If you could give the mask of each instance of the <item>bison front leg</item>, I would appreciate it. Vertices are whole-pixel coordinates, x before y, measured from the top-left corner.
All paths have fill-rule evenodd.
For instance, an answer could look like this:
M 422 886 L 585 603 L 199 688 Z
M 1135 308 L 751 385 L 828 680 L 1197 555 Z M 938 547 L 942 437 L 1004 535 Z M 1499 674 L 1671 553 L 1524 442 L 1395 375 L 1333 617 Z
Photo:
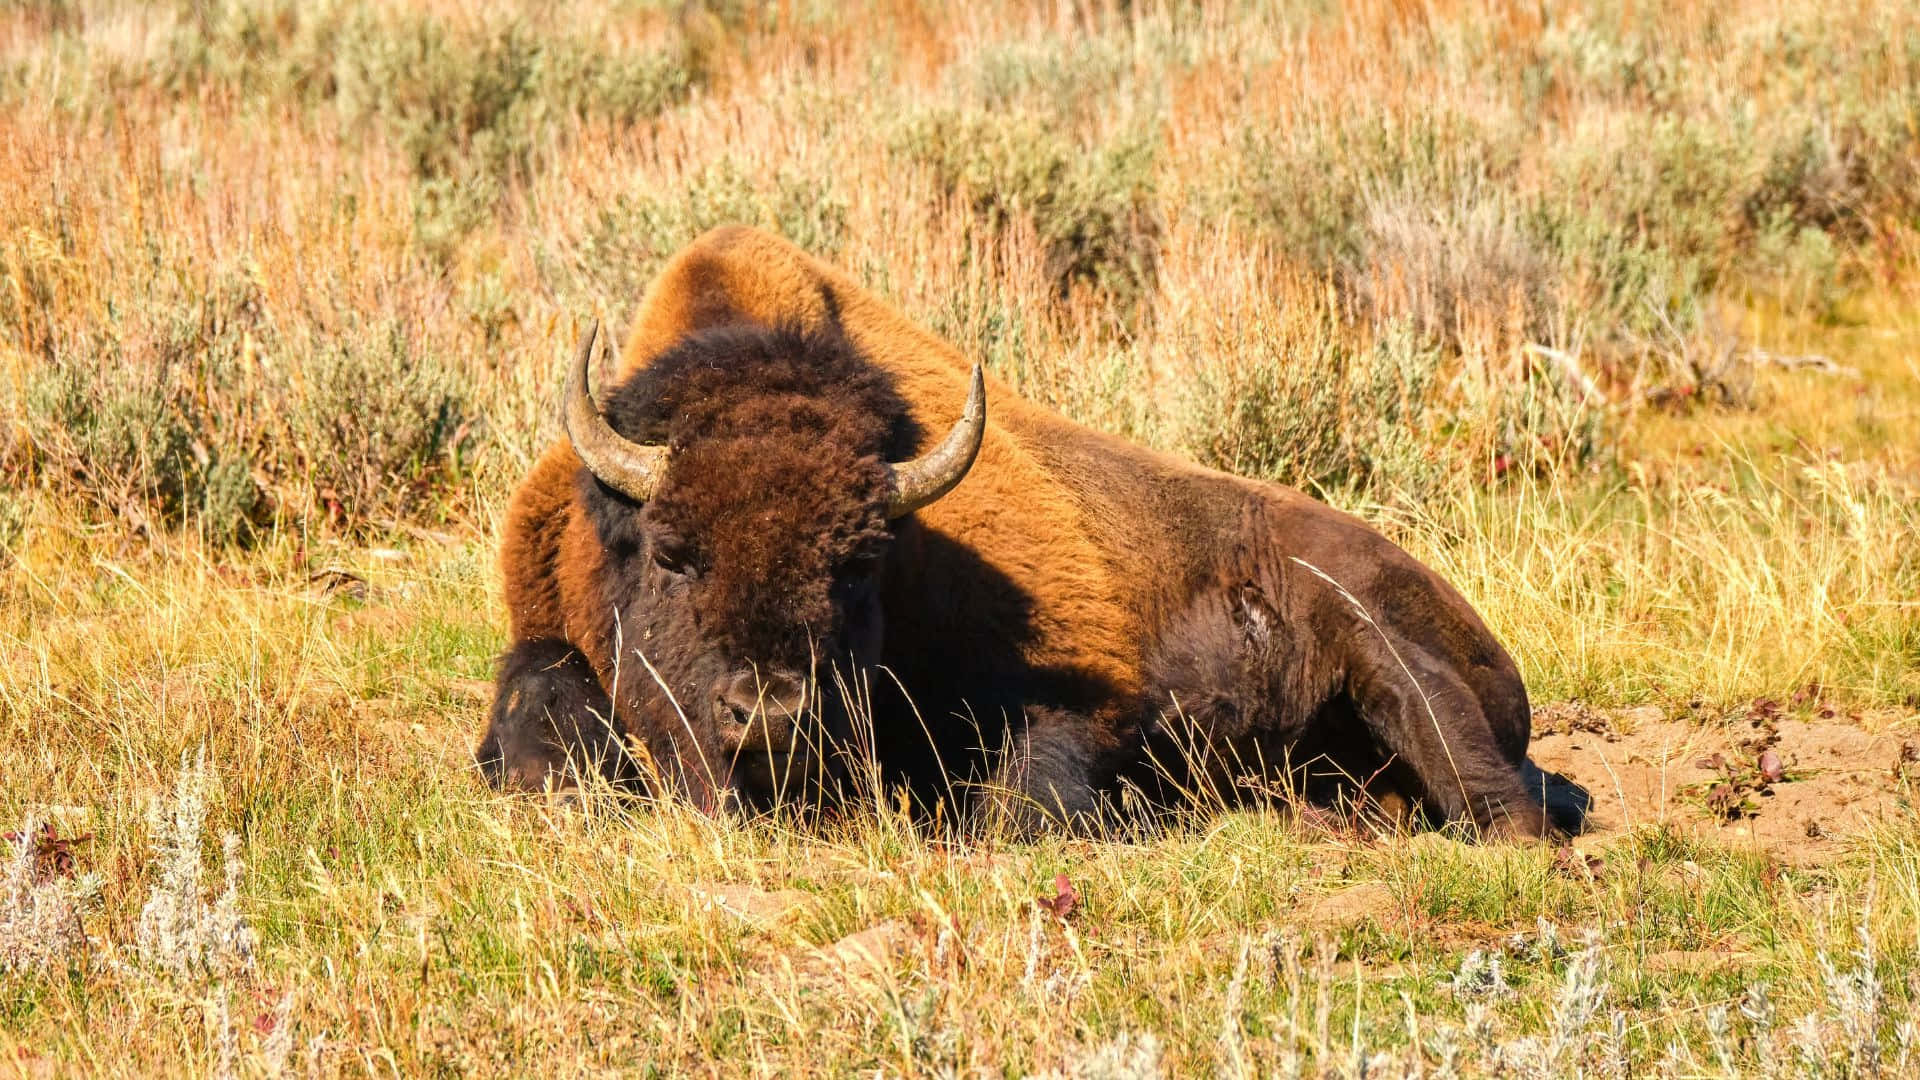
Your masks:
M 997 768 L 979 796 L 973 800 L 969 831 L 977 835 L 997 835 L 1027 839 L 1054 828 L 1087 833 L 1098 825 L 1100 802 L 1093 780 L 1093 754 L 1084 721 L 1078 714 L 1059 709 L 1028 707 L 1025 729 L 1012 736 Z
M 549 639 L 518 642 L 502 657 L 489 727 L 474 756 L 489 784 L 498 789 L 537 791 L 578 787 L 583 777 L 598 776 L 615 783 L 631 781 L 637 774 L 612 715 L 610 702 L 584 657 L 565 642 Z
M 1422 790 L 1419 794 L 1449 820 L 1472 822 L 1489 838 L 1539 839 L 1553 831 L 1538 794 L 1529 790 L 1521 768 L 1504 754 L 1481 701 L 1459 675 L 1409 643 L 1384 639 L 1350 672 L 1350 690 L 1365 724 L 1382 749 L 1413 772 Z

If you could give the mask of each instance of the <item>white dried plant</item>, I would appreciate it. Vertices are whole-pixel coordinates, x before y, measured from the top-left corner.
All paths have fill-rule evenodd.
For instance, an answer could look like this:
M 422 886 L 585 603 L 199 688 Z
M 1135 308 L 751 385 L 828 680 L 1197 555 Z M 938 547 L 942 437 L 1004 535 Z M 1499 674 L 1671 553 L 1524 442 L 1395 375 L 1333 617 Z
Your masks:
M 1247 1076 L 1249 1069 L 1241 1017 L 1252 939 L 1243 937 L 1234 973 L 1227 987 L 1222 1012 L 1217 1051 L 1219 1076 Z
M 1165 1075 L 1162 1066 L 1163 1049 L 1159 1040 L 1152 1032 L 1121 1031 L 1110 1039 L 1090 1045 L 1082 1044 L 1059 1068 L 1031 1076 L 1030 1080 L 1158 1080 Z
M 1787 1035 L 1789 1043 L 1793 1048 L 1798 1071 L 1803 1076 L 1820 1076 L 1825 1072 L 1824 1065 L 1828 1058 L 1827 1047 L 1827 1029 L 1814 1014 L 1809 1013 L 1801 1017 L 1789 1027 Z
M 1920 1062 L 1915 1061 L 1916 1050 L 1920 1048 L 1920 1024 L 1912 1020 L 1902 1020 L 1895 1027 L 1896 1055 L 1895 1063 L 1892 1073 L 1896 1076 L 1913 1075 L 1913 1070 Z
M 1451 984 L 1453 991 L 1458 997 L 1471 1000 L 1497 998 L 1513 993 L 1503 973 L 1501 953 L 1475 948 L 1464 956 Z
M 1463 1030 L 1470 1045 L 1476 1048 L 1482 1061 L 1491 1061 L 1497 1050 L 1496 1018 L 1491 1010 L 1483 1004 L 1475 1003 L 1465 1009 Z
M 1694 1059 L 1692 1051 L 1683 1034 L 1677 1032 L 1666 1043 L 1662 1056 L 1655 1069 L 1655 1075 L 1671 1077 L 1690 1076 L 1700 1071 Z
M 1597 1074 L 1615 1080 L 1626 1080 L 1633 1075 L 1633 1065 L 1630 1056 L 1627 1017 L 1624 1011 L 1616 1009 L 1610 1013 L 1607 1025 L 1596 1035 L 1595 1048 L 1597 1060 Z
M 98 897 L 99 877 L 89 874 L 73 880 L 39 874 L 35 850 L 41 827 L 39 821 L 29 814 L 15 840 L 10 844 L 0 888 L 0 973 L 46 971 L 64 962 L 87 944 L 81 921 L 81 911 Z
M 260 1050 L 263 1074 L 270 1077 L 286 1075 L 294 1047 L 293 1021 L 292 1017 L 294 994 L 290 989 L 281 996 L 274 1008 L 272 1026 L 263 1039 Z
M 1474 950 L 1465 956 L 1451 984 L 1456 995 L 1468 1001 L 1462 1026 L 1441 1026 L 1430 1045 L 1439 1060 L 1435 1076 L 1490 1075 L 1541 1077 L 1597 1075 L 1623 1077 L 1632 1073 L 1624 1014 L 1605 1010 L 1609 987 L 1609 963 L 1597 935 L 1588 935 L 1581 950 L 1569 954 L 1552 925 L 1542 920 L 1537 942 L 1523 942 L 1524 951 L 1545 960 L 1564 955 L 1569 961 L 1548 1014 L 1545 1033 L 1502 1039 L 1490 1002 L 1515 993 L 1500 967 L 1501 951 Z
M 1844 1036 L 1850 1076 L 1868 1078 L 1880 1076 L 1882 1062 L 1879 1035 L 1885 1007 L 1884 989 L 1879 976 L 1875 946 L 1869 924 L 1870 904 L 1863 903 L 1857 927 L 1859 944 L 1853 955 L 1855 962 L 1851 968 L 1841 971 L 1823 952 L 1817 956 L 1831 1016 Z
M 1749 1025 L 1756 1063 L 1764 1075 L 1775 1075 L 1779 1074 L 1778 1057 L 1775 1050 L 1776 1034 L 1776 1009 L 1771 999 L 1769 987 L 1764 983 L 1755 983 L 1748 986 L 1739 1008 L 1740 1013 Z
M 1799 1074 L 1807 1076 L 1824 1076 L 1838 1072 L 1849 1077 L 1870 1078 L 1883 1075 L 1881 1032 L 1887 1018 L 1884 988 L 1880 978 L 1877 953 L 1870 929 L 1870 906 L 1863 905 L 1856 928 L 1859 944 L 1852 954 L 1853 964 L 1843 967 L 1822 949 L 1815 957 L 1825 1009 L 1823 1013 L 1807 1013 L 1792 1024 L 1786 1033 Z
M 232 1080 L 237 1074 L 236 1069 L 240 1054 L 239 1035 L 231 1017 L 230 989 L 223 987 L 221 992 L 210 1002 L 207 1022 L 213 1030 L 213 1040 L 217 1053 L 214 1075 L 219 1080 Z
M 1581 951 L 1572 955 L 1550 1015 L 1546 1053 L 1552 1068 L 1570 1068 L 1577 1063 L 1581 1049 L 1588 1043 L 1588 1031 L 1603 1007 L 1607 986 L 1605 955 L 1597 941 L 1589 940 Z
M 1463 1029 L 1452 1025 L 1441 1025 L 1428 1043 L 1426 1048 L 1437 1060 L 1432 1073 L 1439 1080 L 1455 1080 L 1462 1075 L 1463 1052 L 1466 1047 Z
M 227 975 L 253 970 L 255 935 L 239 908 L 239 889 L 244 868 L 239 856 L 239 838 L 230 832 L 223 838 L 224 890 L 214 897 L 203 884 L 202 840 L 208 811 L 206 755 L 204 745 L 191 765 L 184 758 L 172 800 L 166 806 L 156 806 L 150 823 L 154 839 L 151 891 L 136 923 L 134 941 L 142 960 L 175 974 Z
M 1705 1025 L 1710 1043 L 1720 1068 L 1730 1074 L 1736 1072 L 1731 1013 L 1726 1006 L 1717 1004 L 1708 1008 L 1704 1014 Z

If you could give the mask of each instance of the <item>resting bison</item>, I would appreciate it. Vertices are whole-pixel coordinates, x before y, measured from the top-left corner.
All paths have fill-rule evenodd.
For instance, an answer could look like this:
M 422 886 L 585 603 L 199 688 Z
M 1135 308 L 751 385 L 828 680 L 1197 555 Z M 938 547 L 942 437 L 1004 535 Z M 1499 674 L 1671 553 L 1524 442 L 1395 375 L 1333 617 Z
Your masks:
M 1130 787 L 1155 804 L 1206 781 L 1230 794 L 1244 774 L 1328 759 L 1363 780 L 1377 776 L 1440 816 L 1504 835 L 1541 836 L 1550 824 L 1522 774 L 1531 716 L 1517 667 L 1472 609 L 1448 584 L 1364 523 L 1287 488 L 1215 472 L 1082 428 L 983 379 L 954 350 L 843 275 L 776 237 L 732 227 L 707 234 L 675 258 L 647 293 L 626 345 L 620 378 L 597 407 L 587 389 L 593 334 L 575 363 L 566 409 L 567 439 L 550 449 L 513 496 L 501 555 L 513 642 L 502 660 L 490 728 L 476 755 L 492 784 L 535 789 L 591 769 L 620 784 L 661 775 L 702 806 L 767 803 L 784 788 L 827 793 L 851 759 L 930 804 L 961 791 L 959 811 L 1013 807 L 1068 823 L 1089 820 Z

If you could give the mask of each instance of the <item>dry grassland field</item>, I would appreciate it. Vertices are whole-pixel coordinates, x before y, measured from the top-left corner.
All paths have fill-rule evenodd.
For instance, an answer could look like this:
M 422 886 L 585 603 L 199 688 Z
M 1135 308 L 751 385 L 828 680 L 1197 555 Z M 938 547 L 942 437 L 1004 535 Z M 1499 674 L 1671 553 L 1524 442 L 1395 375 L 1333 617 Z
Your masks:
M 0 1076 L 123 1075 L 1914 1076 L 1920 1063 L 1920 7 L 1888 0 L 1048 2 L 517 0 L 7 0 L 0 21 L 0 832 Z M 1290 484 L 1363 517 L 1456 585 L 1516 658 L 1533 701 L 1534 760 L 1592 793 L 1586 829 L 1567 842 L 1501 843 L 1310 808 L 1193 812 L 1126 839 L 956 837 L 882 798 L 822 825 L 707 815 L 675 801 L 495 795 L 473 767 L 507 625 L 495 563 L 507 494 L 557 434 L 567 360 L 590 318 L 623 335 L 645 287 L 674 251 L 729 221 L 772 230 L 851 274 L 1025 396 L 1096 428 L 1218 468 Z

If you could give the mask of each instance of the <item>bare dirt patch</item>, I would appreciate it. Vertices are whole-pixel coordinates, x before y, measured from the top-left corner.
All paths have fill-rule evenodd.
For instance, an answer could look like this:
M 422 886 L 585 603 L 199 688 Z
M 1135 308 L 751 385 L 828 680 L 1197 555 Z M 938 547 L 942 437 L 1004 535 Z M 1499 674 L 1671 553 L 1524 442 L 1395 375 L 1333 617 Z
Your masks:
M 804 981 L 843 981 L 854 984 L 871 984 L 885 981 L 897 961 L 911 952 L 919 936 L 907 920 L 890 919 L 848 934 L 830 943 L 805 949 L 794 964 L 793 973 Z
M 757 926 L 772 926 L 813 908 L 817 902 L 812 894 L 793 889 L 767 890 L 744 884 L 699 885 L 692 890 L 703 907 L 719 910 L 743 922 Z
M 1369 882 L 1316 896 L 1304 902 L 1294 919 L 1301 925 L 1332 928 L 1373 920 L 1382 921 L 1400 912 L 1402 908 L 1391 887 L 1382 882 Z
M 888 920 L 850 934 L 816 950 L 817 958 L 825 965 L 838 968 L 854 968 L 862 966 L 884 969 L 895 954 L 905 949 L 912 940 L 913 932 L 904 920 Z
M 1642 970 L 1657 974 L 1703 974 L 1737 968 L 1752 961 L 1752 954 L 1734 949 L 1704 949 L 1700 950 L 1669 950 L 1647 954 L 1641 961 Z
M 1911 819 L 1920 800 L 1920 716 L 1860 720 L 1847 716 L 1787 718 L 1771 702 L 1759 702 L 1736 718 L 1705 722 L 1686 716 L 1674 718 L 1653 707 L 1605 712 L 1567 703 L 1536 709 L 1532 760 L 1545 772 L 1550 802 L 1569 803 L 1583 789 L 1588 800 L 1583 834 L 1601 836 L 1641 825 L 1660 824 L 1711 832 L 1728 839 L 1748 839 L 1784 862 L 1817 865 L 1839 856 L 1850 839 L 1878 821 Z

